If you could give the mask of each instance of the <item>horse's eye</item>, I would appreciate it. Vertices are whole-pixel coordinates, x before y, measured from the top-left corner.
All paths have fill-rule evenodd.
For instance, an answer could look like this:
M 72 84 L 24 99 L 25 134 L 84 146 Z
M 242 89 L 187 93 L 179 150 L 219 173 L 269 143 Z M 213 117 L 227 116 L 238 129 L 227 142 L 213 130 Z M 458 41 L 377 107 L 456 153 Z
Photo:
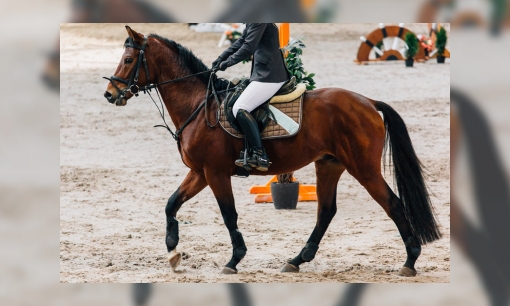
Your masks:
M 126 58 L 125 61 L 126 64 L 132 63 L 133 60 L 130 58 Z

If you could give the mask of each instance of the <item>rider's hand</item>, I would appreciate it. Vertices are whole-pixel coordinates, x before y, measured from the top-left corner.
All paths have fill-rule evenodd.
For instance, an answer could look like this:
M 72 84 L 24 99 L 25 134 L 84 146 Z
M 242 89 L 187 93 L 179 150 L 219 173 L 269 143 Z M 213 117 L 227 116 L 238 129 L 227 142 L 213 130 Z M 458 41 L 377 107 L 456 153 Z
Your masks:
M 212 64 L 212 69 L 216 68 L 223 60 L 221 57 L 217 58 Z
M 228 64 L 227 61 L 222 61 L 217 67 L 219 70 L 224 71 L 228 68 Z

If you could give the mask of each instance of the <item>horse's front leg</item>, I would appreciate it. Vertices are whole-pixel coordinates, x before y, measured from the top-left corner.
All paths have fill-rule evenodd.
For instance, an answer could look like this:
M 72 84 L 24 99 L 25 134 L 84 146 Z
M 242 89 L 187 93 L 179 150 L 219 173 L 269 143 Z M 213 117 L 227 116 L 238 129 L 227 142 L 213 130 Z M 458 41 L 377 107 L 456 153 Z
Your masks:
M 190 171 L 180 186 L 172 195 L 169 199 L 165 209 L 167 221 L 166 234 L 166 244 L 169 255 L 168 259 L 173 271 L 179 264 L 182 257 L 181 253 L 180 253 L 175 250 L 179 240 L 178 229 L 178 222 L 175 217 L 182 204 L 196 195 L 207 186 L 207 182 L 204 176 L 192 170 Z
M 226 226 L 229 231 L 233 248 L 233 254 L 231 259 L 222 270 L 222 274 L 233 274 L 237 273 L 236 265 L 242 260 L 246 253 L 247 249 L 242 235 L 237 226 L 237 218 L 238 216 L 235 207 L 234 197 L 232 192 L 231 179 L 230 175 L 228 174 L 213 172 L 206 172 L 206 178 L 208 183 L 216 198 Z

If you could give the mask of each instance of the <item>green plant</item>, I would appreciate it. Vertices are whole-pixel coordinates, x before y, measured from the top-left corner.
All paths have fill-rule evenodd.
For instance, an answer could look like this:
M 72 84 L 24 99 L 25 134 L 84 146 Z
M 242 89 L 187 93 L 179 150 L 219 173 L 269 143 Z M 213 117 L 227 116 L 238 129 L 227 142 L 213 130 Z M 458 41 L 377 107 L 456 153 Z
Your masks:
M 283 184 L 288 184 L 293 182 L 293 172 L 289 173 L 283 174 L 281 174 L 277 176 L 278 183 Z
M 242 60 L 242 64 L 245 64 L 251 62 L 253 60 L 253 56 L 251 56 L 246 59 Z
M 410 32 L 408 32 L 405 36 L 405 42 L 407 46 L 407 58 L 409 59 L 414 58 L 418 50 L 418 40 L 415 34 Z
M 437 49 L 437 54 L 441 56 L 444 54 L 446 44 L 447 40 L 447 35 L 446 31 L 442 26 L 439 31 L 436 34 L 436 40 L 435 44 Z
M 289 42 L 289 44 L 283 48 L 283 52 L 288 52 L 287 56 L 285 59 L 287 68 L 292 76 L 295 76 L 297 83 L 304 83 L 307 90 L 311 90 L 315 88 L 315 82 L 313 78 L 316 75 L 313 73 L 309 73 L 304 70 L 303 64 L 301 58 L 302 53 L 302 49 L 306 47 L 303 42 L 299 39 L 294 39 Z
M 375 46 L 376 47 L 380 50 L 383 51 L 383 42 L 382 40 L 378 42 Z M 376 58 L 378 58 L 381 56 L 376 52 L 375 54 Z

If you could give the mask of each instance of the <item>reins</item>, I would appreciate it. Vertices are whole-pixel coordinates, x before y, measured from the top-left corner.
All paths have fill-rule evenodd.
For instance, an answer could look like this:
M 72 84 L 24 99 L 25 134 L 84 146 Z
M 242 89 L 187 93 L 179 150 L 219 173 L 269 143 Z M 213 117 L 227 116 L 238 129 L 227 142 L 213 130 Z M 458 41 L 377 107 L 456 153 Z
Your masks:
M 147 62 L 145 56 L 145 51 L 147 40 L 145 38 L 143 45 L 139 46 L 130 38 L 128 38 L 123 46 L 134 48 L 140 50 L 140 52 L 135 70 L 131 74 L 129 80 L 120 78 L 112 75 L 110 78 L 104 77 L 102 78 L 109 80 L 111 84 L 115 87 L 119 94 L 117 99 L 125 98 L 126 92 L 129 92 L 138 97 L 140 91 L 147 93 L 157 108 L 163 121 L 164 125 L 156 125 L 153 127 L 162 127 L 168 130 L 169 132 L 176 141 L 179 141 L 179 137 L 182 133 L 185 127 L 189 125 L 197 116 L 201 109 L 205 107 L 205 115 L 207 126 L 213 128 L 219 123 L 219 110 L 216 114 L 216 121 L 212 126 L 207 115 L 207 108 L 209 97 L 210 99 L 213 95 L 219 108 L 221 104 L 218 97 L 218 94 L 232 90 L 228 86 L 226 90 L 216 91 L 213 80 L 216 70 L 212 69 L 189 75 L 171 80 L 164 81 L 156 84 L 150 83 L 150 79 Z M 180 128 L 173 132 L 168 125 L 165 119 L 164 112 L 164 106 L 161 97 L 157 88 L 159 86 L 179 81 L 200 75 L 205 73 L 210 73 L 205 99 L 199 106 L 190 116 Z M 149 85 L 141 87 L 137 85 L 141 61 L 144 63 L 144 67 Z M 151 89 L 155 89 L 161 106 L 161 110 L 160 108 L 150 93 Z M 116 81 L 128 85 L 125 89 L 121 90 L 113 81 Z
M 173 132 L 168 125 L 164 117 L 164 110 L 162 100 L 157 89 L 156 90 L 160 103 L 161 109 L 159 107 L 156 102 L 153 98 L 150 93 L 150 88 L 146 91 L 144 90 L 149 96 L 157 108 L 163 121 L 164 125 L 156 125 L 153 127 L 162 127 L 168 130 L 172 136 L 176 141 L 179 141 L 179 135 L 183 132 L 184 128 L 190 124 L 196 117 L 201 110 L 205 107 L 205 116 L 208 127 L 212 128 L 216 126 L 219 122 L 219 109 L 216 113 L 216 121 L 212 126 L 210 123 L 207 114 L 208 114 L 207 109 L 208 101 L 213 95 L 219 108 L 221 105 L 217 94 L 227 92 L 233 89 L 228 88 L 220 91 L 216 91 L 212 79 L 215 72 L 214 70 L 208 70 L 207 72 L 211 72 L 207 88 L 206 95 L 204 100 L 198 107 L 190 116 L 180 128 Z M 198 75 L 196 74 L 181 78 L 164 82 L 163 83 L 167 83 Z M 210 95 L 209 93 L 210 87 L 212 89 Z M 162 84 L 161 82 L 155 86 Z M 201 72 L 200 74 L 205 72 Z

